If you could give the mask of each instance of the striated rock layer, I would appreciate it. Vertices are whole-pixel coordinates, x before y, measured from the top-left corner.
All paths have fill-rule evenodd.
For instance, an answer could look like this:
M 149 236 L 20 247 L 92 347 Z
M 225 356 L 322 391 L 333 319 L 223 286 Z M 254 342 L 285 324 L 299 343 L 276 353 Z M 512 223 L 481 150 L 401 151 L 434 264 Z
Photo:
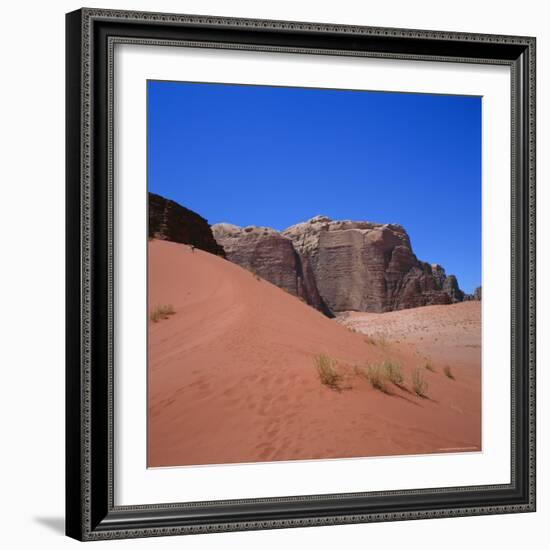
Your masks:
M 228 259 L 276 285 L 330 316 L 331 312 L 322 299 L 317 289 L 315 277 L 308 263 L 298 254 L 291 239 L 271 228 L 250 226 L 243 228 L 228 223 L 214 224 L 212 228 L 215 239 L 223 248 Z
M 215 241 L 211 228 L 206 219 L 193 211 L 186 208 L 173 201 L 153 193 L 148 193 L 148 214 L 149 218 L 148 231 L 148 237 L 192 245 L 203 250 L 219 256 L 225 257 L 224 249 Z
M 462 301 L 464 297 L 455 276 L 446 274 L 442 267 L 419 261 L 413 253 L 408 233 L 400 225 L 349 221 L 334 221 L 321 215 L 308 221 L 295 225 L 280 233 L 270 228 L 249 227 L 243 228 L 227 224 L 212 225 L 214 237 L 224 249 L 228 259 L 254 272 L 329 315 L 345 311 L 363 311 L 382 312 L 429 305 L 447 304 Z

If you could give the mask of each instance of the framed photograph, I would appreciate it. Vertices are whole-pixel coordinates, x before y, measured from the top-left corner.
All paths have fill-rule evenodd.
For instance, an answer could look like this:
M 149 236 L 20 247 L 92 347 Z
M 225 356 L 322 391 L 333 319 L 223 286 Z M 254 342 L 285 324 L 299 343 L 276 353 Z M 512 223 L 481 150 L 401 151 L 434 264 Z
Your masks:
M 66 532 L 71 538 L 92 540 L 535 511 L 535 38 L 91 9 L 67 14 L 67 437 Z

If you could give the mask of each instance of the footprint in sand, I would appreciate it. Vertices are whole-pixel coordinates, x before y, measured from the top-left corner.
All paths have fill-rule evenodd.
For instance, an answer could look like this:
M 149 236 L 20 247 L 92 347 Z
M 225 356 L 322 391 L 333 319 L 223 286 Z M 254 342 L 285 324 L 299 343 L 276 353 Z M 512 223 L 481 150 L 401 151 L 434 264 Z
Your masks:
M 226 397 L 229 397 L 235 393 L 236 388 L 235 387 L 231 387 L 222 392 L 222 395 Z
M 232 407 L 240 403 L 241 399 L 238 397 L 230 399 L 228 399 L 226 398 L 224 402 L 225 402 L 225 404 L 231 407 Z

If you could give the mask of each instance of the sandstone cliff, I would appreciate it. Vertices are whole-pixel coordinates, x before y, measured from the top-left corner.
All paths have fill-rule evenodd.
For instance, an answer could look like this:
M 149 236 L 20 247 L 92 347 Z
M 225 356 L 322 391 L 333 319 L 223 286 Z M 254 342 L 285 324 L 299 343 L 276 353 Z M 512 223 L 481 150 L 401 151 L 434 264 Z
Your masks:
M 471 297 L 462 292 L 454 275 L 447 275 L 442 266 L 419 261 L 413 252 L 408 234 L 401 225 L 354 221 L 335 221 L 323 216 L 318 216 L 306 222 L 295 225 L 282 232 L 269 228 L 251 226 L 243 228 L 226 223 L 209 226 L 208 222 L 198 214 L 172 201 L 149 192 L 149 237 L 189 244 L 206 251 L 227 258 L 294 295 L 329 316 L 345 311 L 384 312 L 428 305 L 447 304 L 470 299 L 480 299 L 481 289 Z
M 243 228 L 231 224 L 221 223 L 212 226 L 213 234 L 218 244 L 222 246 L 228 259 L 280 287 L 330 316 L 331 312 L 319 295 L 312 270 L 297 252 L 292 241 L 277 231 L 270 228 L 250 226 Z
M 443 267 L 419 261 L 413 253 L 409 237 L 403 227 L 393 224 L 378 224 L 369 222 L 335 221 L 323 216 L 318 216 L 308 221 L 295 225 L 280 233 L 272 229 L 253 227 L 240 228 L 229 224 L 217 224 L 212 227 L 217 242 L 225 249 L 228 259 L 253 271 L 329 315 L 344 311 L 364 311 L 381 312 L 428 305 L 453 303 L 465 299 L 454 275 L 447 276 Z
M 173 201 L 153 193 L 148 193 L 148 215 L 149 219 L 148 230 L 149 237 L 193 245 L 200 249 L 220 256 L 225 257 L 224 249 L 216 242 L 209 224 L 205 218 Z

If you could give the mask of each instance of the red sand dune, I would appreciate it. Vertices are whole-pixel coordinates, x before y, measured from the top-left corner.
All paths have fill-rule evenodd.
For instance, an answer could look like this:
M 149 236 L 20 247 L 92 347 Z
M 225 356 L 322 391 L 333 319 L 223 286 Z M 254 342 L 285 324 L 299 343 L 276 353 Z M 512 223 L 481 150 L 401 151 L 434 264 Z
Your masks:
M 149 311 L 160 305 L 171 305 L 176 312 L 166 319 L 149 323 L 148 434 L 148 463 L 150 467 L 425 453 L 481 449 L 480 366 L 450 363 L 457 378 L 453 381 L 442 374 L 443 363 L 434 359 L 435 374 L 424 369 L 426 358 L 411 342 L 370 342 L 365 335 L 352 332 L 275 286 L 220 257 L 176 243 L 154 240 L 149 242 Z M 392 386 L 389 395 L 372 388 L 368 382 L 354 371 L 354 365 L 376 364 L 387 358 L 401 362 L 406 377 L 404 389 Z M 342 389 L 338 392 L 321 384 L 313 360 L 318 353 L 325 353 L 337 360 Z M 410 372 L 420 366 L 429 385 L 426 399 L 411 393 Z M 456 338 L 461 338 L 461 327 L 456 325 Z

